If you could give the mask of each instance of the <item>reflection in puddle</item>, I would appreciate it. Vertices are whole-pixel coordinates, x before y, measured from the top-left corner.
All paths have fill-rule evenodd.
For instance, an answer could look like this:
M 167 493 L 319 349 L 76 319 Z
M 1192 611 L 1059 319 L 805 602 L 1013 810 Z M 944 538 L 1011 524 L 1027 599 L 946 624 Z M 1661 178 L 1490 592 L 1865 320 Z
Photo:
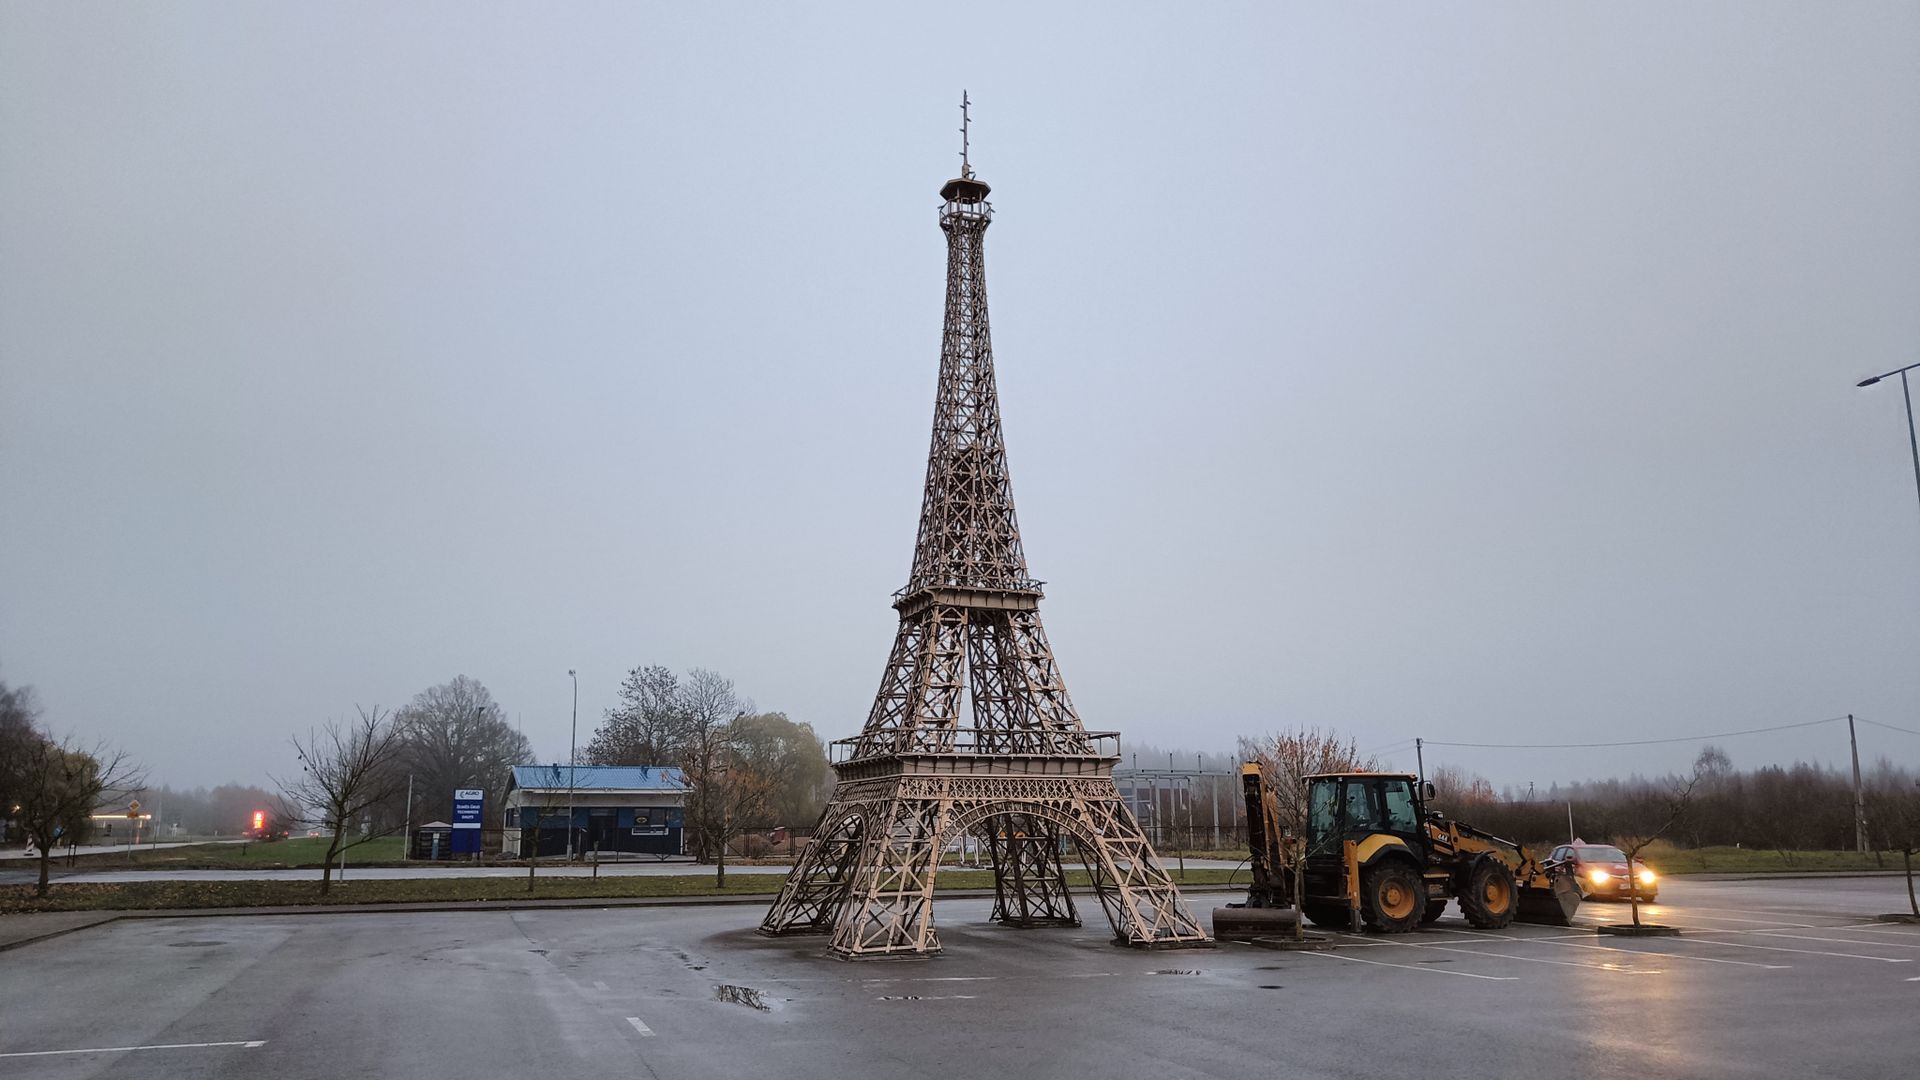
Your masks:
M 744 1005 L 759 1011 L 771 1011 L 772 1005 L 760 990 L 749 987 L 727 984 L 718 984 L 715 991 L 716 1000 L 724 1002 Z

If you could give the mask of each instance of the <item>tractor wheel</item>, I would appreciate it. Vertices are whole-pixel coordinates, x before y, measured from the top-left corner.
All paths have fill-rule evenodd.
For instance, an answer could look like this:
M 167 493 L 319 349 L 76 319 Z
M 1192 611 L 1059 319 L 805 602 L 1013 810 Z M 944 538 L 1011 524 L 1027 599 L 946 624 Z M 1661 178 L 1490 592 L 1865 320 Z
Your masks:
M 1446 899 L 1428 900 L 1420 921 L 1420 926 L 1428 926 L 1435 922 L 1444 914 L 1447 904 Z
M 1368 927 L 1382 933 L 1403 933 L 1411 931 L 1418 925 L 1426 900 L 1424 884 L 1419 874 L 1402 862 L 1395 859 L 1363 872 L 1361 886 L 1363 920 Z
M 1350 910 L 1345 904 L 1305 901 L 1302 906 L 1305 917 L 1315 925 L 1322 928 L 1344 931 L 1350 929 Z
M 1459 897 L 1462 913 L 1470 925 L 1479 929 L 1499 929 L 1507 927 L 1513 920 L 1517 905 L 1517 889 L 1511 869 L 1498 858 L 1486 857 L 1476 862 L 1469 872 L 1465 888 Z

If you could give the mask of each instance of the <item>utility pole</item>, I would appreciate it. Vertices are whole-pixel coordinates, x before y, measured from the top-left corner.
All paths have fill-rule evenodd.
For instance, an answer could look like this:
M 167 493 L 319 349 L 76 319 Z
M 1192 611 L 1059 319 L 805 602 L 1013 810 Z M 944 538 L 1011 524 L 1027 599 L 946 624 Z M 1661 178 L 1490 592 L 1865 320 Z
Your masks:
M 1854 812 L 1857 849 L 1860 854 L 1866 854 L 1868 850 L 1864 801 L 1854 718 L 1853 714 L 1848 714 L 1849 733 L 1852 765 L 1854 803 Z
M 413 794 L 414 774 L 409 773 L 402 837 L 403 842 L 402 851 L 402 860 L 406 861 L 410 856 L 411 842 L 411 805 Z
M 578 685 L 576 669 L 569 669 L 568 673 L 573 682 L 572 722 L 570 730 L 568 796 L 567 839 L 566 857 L 570 865 L 573 859 L 574 851 L 575 776 L 576 762 Z
M 1416 736 L 1416 754 L 1418 777 L 1420 781 L 1424 783 L 1423 739 Z
M 1219 817 L 1219 798 L 1218 783 L 1210 778 L 1208 784 L 1211 815 L 1211 830 L 1212 840 L 1211 849 L 1216 851 L 1220 849 Z M 1196 754 L 1196 761 L 1197 772 L 1204 773 L 1203 755 Z
M 1860 381 L 1856 387 L 1863 388 L 1872 386 L 1896 374 L 1900 376 L 1907 423 L 1909 430 L 1910 454 L 1914 473 L 1916 496 L 1920 496 L 1920 435 L 1916 431 L 1911 393 L 1908 378 L 1908 373 L 1920 368 L 1920 362 Z

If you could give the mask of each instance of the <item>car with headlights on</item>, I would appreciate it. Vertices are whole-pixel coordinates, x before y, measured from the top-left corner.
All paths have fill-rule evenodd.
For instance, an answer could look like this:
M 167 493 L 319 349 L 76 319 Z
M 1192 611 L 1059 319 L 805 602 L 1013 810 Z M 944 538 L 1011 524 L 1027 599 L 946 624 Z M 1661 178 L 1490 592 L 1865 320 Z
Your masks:
M 1656 901 L 1659 876 L 1641 860 L 1635 859 L 1630 869 L 1626 854 L 1616 846 L 1577 841 L 1553 850 L 1547 861 L 1549 868 L 1564 866 L 1570 871 L 1583 899 L 1635 899 L 1645 902 Z

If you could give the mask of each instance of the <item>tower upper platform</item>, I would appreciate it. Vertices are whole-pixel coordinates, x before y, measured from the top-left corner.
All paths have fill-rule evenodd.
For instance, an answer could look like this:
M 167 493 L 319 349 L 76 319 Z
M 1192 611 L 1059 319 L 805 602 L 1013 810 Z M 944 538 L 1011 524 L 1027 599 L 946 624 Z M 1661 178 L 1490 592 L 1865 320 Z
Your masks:
M 949 202 L 968 203 L 979 203 L 984 201 L 990 192 L 990 186 L 976 177 L 969 175 L 949 180 L 942 188 L 940 192 L 943 199 Z

